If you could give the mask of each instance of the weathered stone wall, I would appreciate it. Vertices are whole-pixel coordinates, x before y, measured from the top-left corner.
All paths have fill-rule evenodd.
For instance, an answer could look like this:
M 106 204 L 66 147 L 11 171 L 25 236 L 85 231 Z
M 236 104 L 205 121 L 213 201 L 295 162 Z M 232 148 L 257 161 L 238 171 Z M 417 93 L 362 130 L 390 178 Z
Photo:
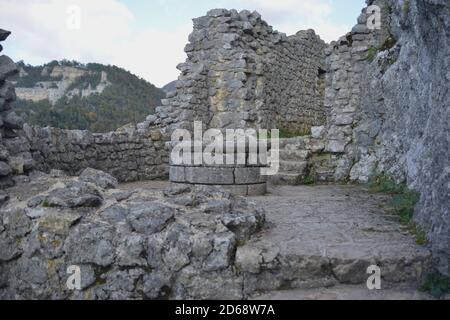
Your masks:
M 406 180 L 410 187 L 420 192 L 421 196 L 414 217 L 426 232 L 434 255 L 439 258 L 439 267 L 441 272 L 450 274 L 450 218 L 449 214 L 450 194 L 450 85 L 450 2 L 443 0 L 412 0 L 400 2 L 390 0 L 388 4 L 392 12 L 389 31 L 397 42 L 393 48 L 378 54 L 367 70 L 365 83 L 362 88 L 361 120 L 357 128 L 357 132 L 363 132 L 369 128 L 374 128 L 378 133 L 372 140 L 357 139 L 358 148 L 364 148 L 371 157 L 359 156 L 357 166 L 363 168 L 375 167 L 378 172 L 386 172 L 400 180 Z
M 294 35 L 287 37 L 283 34 L 277 39 L 274 48 L 269 52 L 266 63 L 266 70 L 264 74 L 266 84 L 264 88 L 264 101 L 270 111 L 267 117 L 275 119 L 271 128 L 279 128 L 293 132 L 308 133 L 312 126 L 324 125 L 326 115 L 323 101 L 325 85 L 325 43 L 311 30 L 306 31 L 300 31 Z
M 14 185 L 16 179 L 21 179 L 23 174 L 32 169 L 34 164 L 29 150 L 30 146 L 23 134 L 22 127 L 24 122 L 13 110 L 12 105 L 16 98 L 14 87 L 8 79 L 19 72 L 14 62 L 8 56 L 2 55 L 0 56 L 0 205 L 7 199 L 7 195 L 1 190 Z M 10 32 L 0 29 L 0 41 L 4 41 L 9 36 Z M 0 52 L 3 48 L 0 44 Z
M 92 133 L 88 131 L 74 130 L 65 130 L 54 128 L 26 127 L 27 136 L 31 143 L 31 150 L 37 169 L 48 172 L 51 168 L 63 170 L 72 175 L 78 174 L 85 168 L 94 168 L 110 173 L 120 181 L 152 180 L 159 178 L 168 178 L 168 157 L 165 144 L 161 139 L 161 132 L 157 129 L 142 128 L 138 129 L 132 127 L 108 133 Z M 139 124 L 140 128 L 145 124 Z
M 366 14 L 362 14 L 352 32 L 331 45 L 327 52 L 328 69 L 325 100 L 325 105 L 329 111 L 325 138 L 326 152 L 331 154 L 329 164 L 333 172 L 333 180 L 348 180 L 366 182 L 371 175 L 384 173 L 396 178 L 398 182 L 406 181 L 410 188 L 417 190 L 421 195 L 414 218 L 427 233 L 427 237 L 435 257 L 439 259 L 438 265 L 441 272 L 450 274 L 450 250 L 449 185 L 450 177 L 449 128 L 450 96 L 448 82 L 450 78 L 450 36 L 448 32 L 450 24 L 450 4 L 445 1 L 411 0 L 399 1 L 381 0 L 367 1 L 368 5 L 375 4 L 382 8 L 382 30 L 369 31 L 366 26 Z
M 273 30 L 256 12 L 216 9 L 210 11 L 207 15 L 194 20 L 194 29 L 185 50 L 188 56 L 186 62 L 179 65 L 181 74 L 177 82 L 177 91 L 169 95 L 167 100 L 163 101 L 164 107 L 156 109 L 159 116 L 158 123 L 164 126 L 191 128 L 193 120 L 201 120 L 206 127 L 221 128 L 265 128 L 286 127 L 291 130 L 309 129 L 313 125 L 324 124 L 323 93 L 323 82 L 319 72 L 324 66 L 324 51 L 325 45 L 312 30 L 298 33 L 290 37 Z

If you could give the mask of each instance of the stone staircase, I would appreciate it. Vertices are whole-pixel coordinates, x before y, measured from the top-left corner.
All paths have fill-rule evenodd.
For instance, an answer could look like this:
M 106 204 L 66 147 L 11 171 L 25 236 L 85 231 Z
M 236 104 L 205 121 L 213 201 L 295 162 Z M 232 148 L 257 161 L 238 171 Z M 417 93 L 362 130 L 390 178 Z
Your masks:
M 281 139 L 280 138 L 279 153 L 280 166 L 278 174 L 270 177 L 269 182 L 275 185 L 299 185 L 304 183 L 311 178 L 310 175 L 310 169 L 308 161 L 312 153 L 308 148 L 310 137 L 306 136 L 304 137 L 300 137 Z
M 385 211 L 384 206 L 389 199 L 384 195 L 370 193 L 360 186 L 338 185 L 316 185 L 312 186 L 271 186 L 267 196 L 251 198 L 265 208 L 266 213 L 267 227 L 242 246 L 238 247 L 236 254 L 236 263 L 238 270 L 243 273 L 245 294 L 252 296 L 256 293 L 269 293 L 268 298 L 276 297 L 279 290 L 292 290 L 317 288 L 321 290 L 332 287 L 334 291 L 344 294 L 349 290 L 351 294 L 369 293 L 366 283 L 370 275 L 366 269 L 372 265 L 380 268 L 381 286 L 386 298 L 396 296 L 389 290 L 405 286 L 416 291 L 423 276 L 429 272 L 431 264 L 431 256 L 428 248 L 416 244 L 413 237 L 400 224 L 397 216 Z M 299 291 L 293 296 L 301 298 L 304 291 Z

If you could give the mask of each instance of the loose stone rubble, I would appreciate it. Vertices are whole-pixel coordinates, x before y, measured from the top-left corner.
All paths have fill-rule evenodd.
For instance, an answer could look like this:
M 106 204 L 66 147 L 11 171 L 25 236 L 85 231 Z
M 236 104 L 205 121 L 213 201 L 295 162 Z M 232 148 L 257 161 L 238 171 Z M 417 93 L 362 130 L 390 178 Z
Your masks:
M 114 178 L 104 172 L 94 171 L 97 178 L 87 183 L 85 176 L 76 177 L 55 177 L 42 173 L 30 182 L 10 189 L 11 200 L 2 209 L 0 220 L 0 299 L 156 299 L 160 298 L 215 299 L 244 299 L 242 278 L 235 269 L 235 252 L 238 245 L 244 243 L 263 226 L 265 217 L 263 210 L 243 198 L 236 198 L 229 193 L 213 187 L 177 186 L 155 191 L 147 188 L 128 190 L 116 190 L 113 185 Z M 81 272 L 81 290 L 71 290 L 65 285 L 68 278 L 67 268 L 72 265 L 80 266 Z

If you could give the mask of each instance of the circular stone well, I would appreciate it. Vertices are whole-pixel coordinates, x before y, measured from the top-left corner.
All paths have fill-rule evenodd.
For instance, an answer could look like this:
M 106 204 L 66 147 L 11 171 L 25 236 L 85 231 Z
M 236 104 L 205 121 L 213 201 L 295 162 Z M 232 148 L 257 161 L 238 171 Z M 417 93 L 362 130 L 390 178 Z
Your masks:
M 172 183 L 182 184 L 205 185 L 221 187 L 236 195 L 250 196 L 257 195 L 264 195 L 267 191 L 267 176 L 261 175 L 261 169 L 268 166 L 264 163 L 265 161 L 267 152 L 258 150 L 257 163 L 251 163 L 249 150 L 247 145 L 245 149 L 245 154 L 239 158 L 245 158 L 245 164 L 236 164 L 239 156 L 235 151 L 231 156 L 234 158 L 234 164 L 227 164 L 224 160 L 231 157 L 225 150 L 221 156 L 224 159 L 223 164 L 205 164 L 197 165 L 192 163 L 188 164 L 175 164 L 170 158 L 170 163 L 169 178 Z M 194 155 L 192 149 L 189 159 L 194 159 Z M 264 157 L 261 157 L 264 161 L 261 162 L 260 156 L 262 151 Z

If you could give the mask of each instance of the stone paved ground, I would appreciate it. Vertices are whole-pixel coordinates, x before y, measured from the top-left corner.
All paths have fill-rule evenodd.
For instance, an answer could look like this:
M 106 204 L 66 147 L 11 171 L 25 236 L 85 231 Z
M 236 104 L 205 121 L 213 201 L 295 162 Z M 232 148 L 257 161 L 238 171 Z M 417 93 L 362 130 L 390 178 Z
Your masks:
M 429 300 L 434 298 L 429 295 L 409 286 L 399 286 L 395 288 L 376 290 L 368 290 L 365 286 L 357 285 L 340 285 L 328 288 L 302 289 L 296 289 L 275 291 L 265 294 L 252 297 L 252 300 Z

